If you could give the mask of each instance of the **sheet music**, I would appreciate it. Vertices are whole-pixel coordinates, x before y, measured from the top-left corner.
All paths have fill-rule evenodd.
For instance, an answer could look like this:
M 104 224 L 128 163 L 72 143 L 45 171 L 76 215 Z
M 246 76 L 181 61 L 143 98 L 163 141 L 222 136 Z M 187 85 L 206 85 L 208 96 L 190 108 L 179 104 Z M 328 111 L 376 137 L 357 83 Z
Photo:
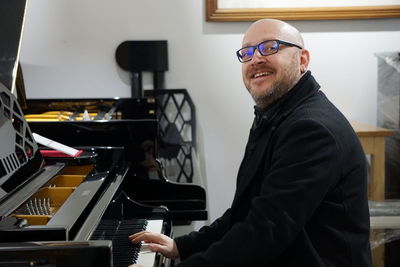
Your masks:
M 81 152 L 80 151 L 73 148 L 57 142 L 53 140 L 47 138 L 35 133 L 32 134 L 36 142 L 42 145 L 62 152 L 66 154 L 71 156 L 75 156 L 79 154 Z

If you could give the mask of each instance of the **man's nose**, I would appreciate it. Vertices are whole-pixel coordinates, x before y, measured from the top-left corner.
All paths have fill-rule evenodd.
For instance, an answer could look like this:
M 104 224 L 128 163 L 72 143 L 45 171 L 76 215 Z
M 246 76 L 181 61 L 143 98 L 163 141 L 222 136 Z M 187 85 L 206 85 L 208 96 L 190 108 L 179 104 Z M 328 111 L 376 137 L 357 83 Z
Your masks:
M 261 54 L 258 49 L 255 49 L 252 59 L 252 63 L 255 64 L 259 64 L 264 62 L 266 57 Z

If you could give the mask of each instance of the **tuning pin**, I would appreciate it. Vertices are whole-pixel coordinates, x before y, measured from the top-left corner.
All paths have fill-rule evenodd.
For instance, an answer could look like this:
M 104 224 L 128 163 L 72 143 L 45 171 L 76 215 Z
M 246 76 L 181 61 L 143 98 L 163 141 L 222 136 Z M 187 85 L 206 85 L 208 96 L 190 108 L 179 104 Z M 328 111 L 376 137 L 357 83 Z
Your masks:
M 26 208 L 27 210 L 29 215 L 33 215 L 28 202 L 27 204 L 26 202 Z
M 36 215 L 36 213 L 33 202 L 31 199 L 29 202 L 31 213 L 31 215 Z
M 47 215 L 50 215 L 51 214 L 50 210 L 51 212 L 50 198 L 47 198 L 46 205 Z
M 40 215 L 40 212 L 38 208 L 37 198 L 34 198 L 33 201 L 34 206 L 33 204 L 35 211 L 35 215 Z

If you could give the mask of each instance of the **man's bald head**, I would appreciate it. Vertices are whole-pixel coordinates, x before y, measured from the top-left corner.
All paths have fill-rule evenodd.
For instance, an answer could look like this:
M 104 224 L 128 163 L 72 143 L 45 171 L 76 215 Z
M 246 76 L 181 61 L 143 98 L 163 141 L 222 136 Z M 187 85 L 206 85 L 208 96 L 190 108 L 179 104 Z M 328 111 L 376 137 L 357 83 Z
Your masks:
M 243 41 L 243 46 L 252 45 L 248 43 L 248 39 L 255 39 L 253 38 L 248 38 L 251 37 L 256 33 L 258 34 L 261 30 L 267 34 L 271 35 L 271 39 L 278 39 L 290 42 L 304 47 L 304 42 L 302 37 L 300 33 L 296 28 L 289 24 L 285 22 L 279 20 L 273 19 L 262 19 L 255 22 L 249 27 L 244 36 Z

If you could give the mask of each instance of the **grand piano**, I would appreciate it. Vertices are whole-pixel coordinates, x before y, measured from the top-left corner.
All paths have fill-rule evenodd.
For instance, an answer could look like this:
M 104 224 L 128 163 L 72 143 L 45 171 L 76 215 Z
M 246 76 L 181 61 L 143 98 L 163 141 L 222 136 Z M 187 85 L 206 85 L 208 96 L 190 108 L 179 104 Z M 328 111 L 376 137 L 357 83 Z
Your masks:
M 131 263 L 135 262 L 150 266 L 157 266 L 166 260 L 154 253 L 140 253 L 140 247 L 128 243 L 127 235 L 144 229 L 171 235 L 171 218 L 167 208 L 143 205 L 133 200 L 129 192 L 124 189 L 124 182 L 128 180 L 128 174 L 136 173 L 133 164 L 124 157 L 124 147 L 78 146 L 82 153 L 76 157 L 59 154 L 54 157 L 52 152 L 48 157 L 33 139 L 32 133 L 15 98 L 6 87 L 0 84 L 0 119 L 1 123 L 0 134 L 1 141 L 0 170 L 0 260 L 0 265 L 13 266 L 21 266 L 21 262 L 36 262 L 40 265 L 63 262 L 55 255 L 78 251 L 64 248 L 80 248 L 83 256 L 86 248 L 96 254 L 100 250 L 109 254 L 107 264 L 100 266 L 127 266 Z M 148 259 L 143 262 L 142 256 Z
M 157 158 L 157 138 L 158 124 L 154 114 L 155 102 L 150 99 L 125 99 L 124 105 L 119 99 L 80 99 L 86 109 L 93 104 L 96 116 L 88 120 L 71 119 L 54 121 L 39 119 L 27 123 L 24 113 L 27 103 L 23 101 L 24 111 L 15 97 L 15 81 L 26 0 L 12 0 L 0 2 L 1 8 L 7 14 L 0 14 L 0 24 L 8 29 L 0 32 L 10 34 L 1 45 L 0 70 L 0 266 L 118 266 L 127 266 L 133 262 L 149 266 L 170 266 L 170 261 L 160 255 L 146 251 L 145 246 L 129 244 L 127 235 L 146 229 L 172 236 L 172 222 L 178 224 L 207 218 L 204 188 L 190 184 L 179 184 L 168 181 Z M 82 151 L 79 156 L 74 157 L 46 152 L 47 148 L 38 145 L 32 135 L 33 131 Z M 80 107 L 72 105 L 70 100 L 54 101 L 68 106 L 73 118 L 93 115 L 80 112 Z M 36 113 L 40 107 L 54 111 L 54 107 L 42 102 L 37 105 L 32 104 L 31 111 Z

